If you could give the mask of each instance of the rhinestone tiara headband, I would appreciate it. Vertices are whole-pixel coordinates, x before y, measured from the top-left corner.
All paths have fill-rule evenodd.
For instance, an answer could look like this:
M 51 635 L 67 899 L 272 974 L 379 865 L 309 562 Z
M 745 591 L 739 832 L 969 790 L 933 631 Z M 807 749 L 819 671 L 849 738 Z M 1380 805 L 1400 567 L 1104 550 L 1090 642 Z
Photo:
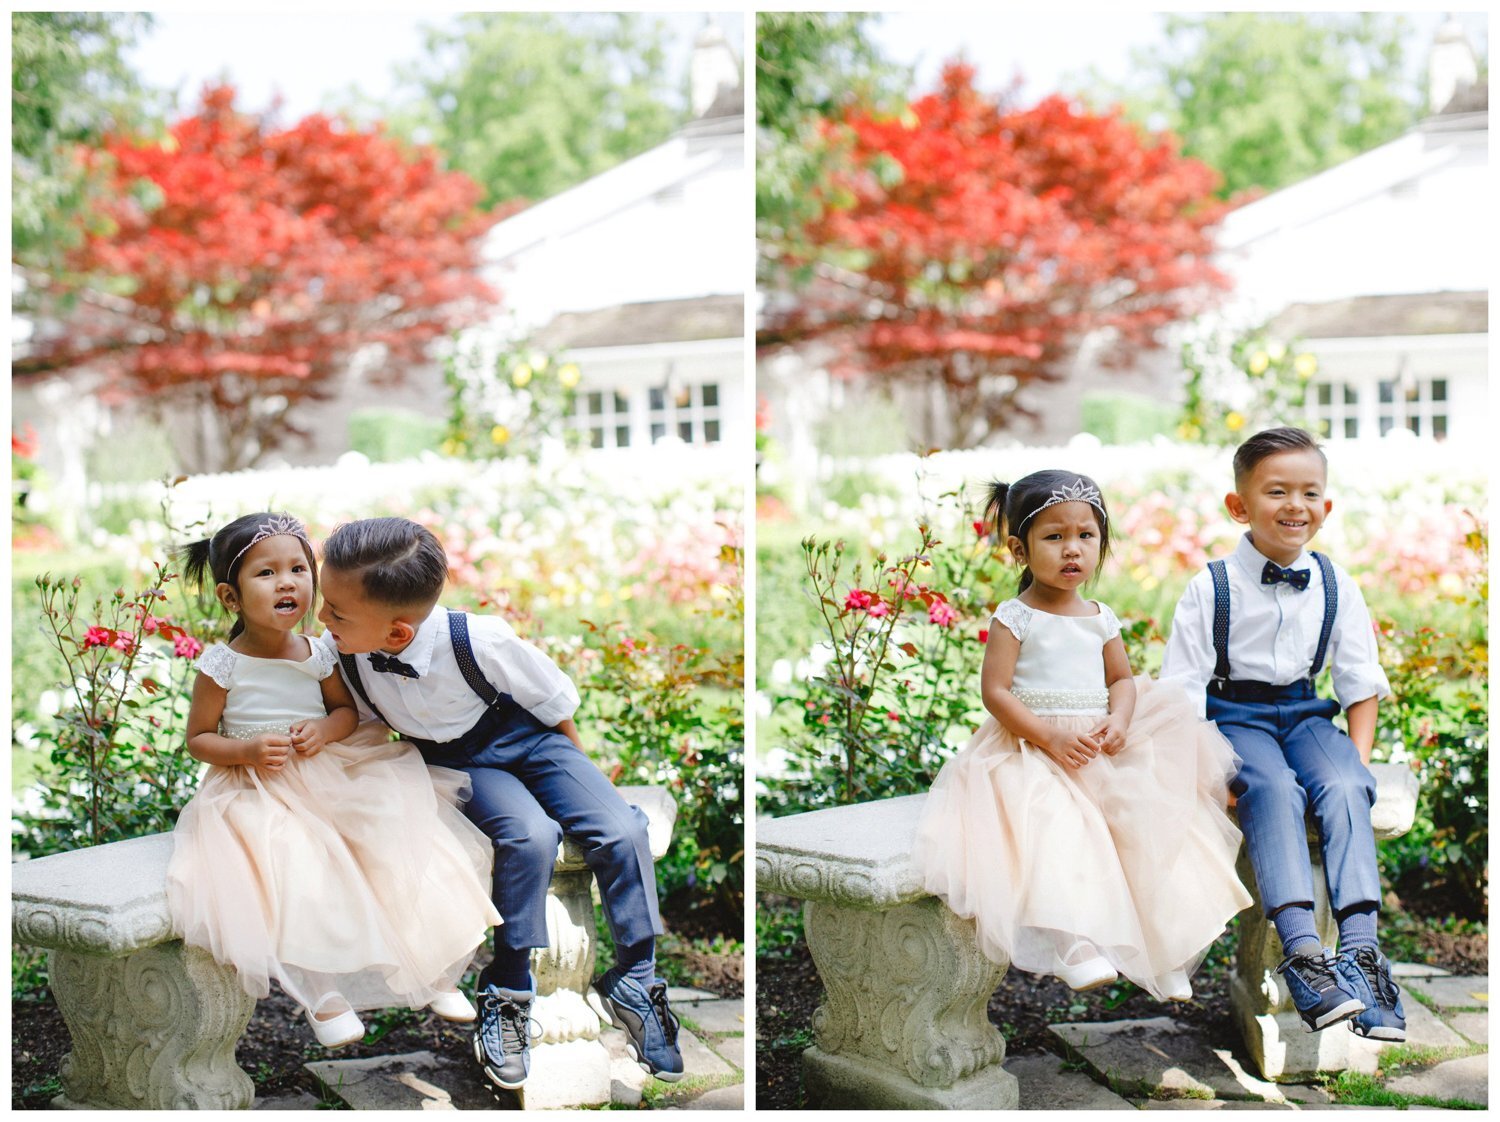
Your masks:
M 236 554 L 227 567 L 226 572 L 231 572 L 244 554 L 256 544 L 273 536 L 295 536 L 310 545 L 304 526 L 299 520 L 290 516 L 274 516 L 266 522 L 261 523 L 252 539 Z
M 1083 479 L 1079 479 L 1074 483 L 1052 491 L 1048 499 L 1022 519 L 1017 528 L 1017 536 L 1028 521 L 1047 507 L 1065 502 L 1076 501 L 1087 502 L 1095 508 L 1102 522 L 1107 523 L 1107 514 L 1104 508 L 1102 496 L 1097 488 Z

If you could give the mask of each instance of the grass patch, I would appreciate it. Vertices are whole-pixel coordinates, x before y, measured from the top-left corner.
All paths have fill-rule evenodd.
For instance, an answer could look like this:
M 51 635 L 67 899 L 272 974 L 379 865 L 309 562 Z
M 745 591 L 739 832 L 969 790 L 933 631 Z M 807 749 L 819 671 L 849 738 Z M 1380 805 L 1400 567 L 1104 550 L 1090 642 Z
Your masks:
M 814 1034 L 810 1028 L 802 1028 L 787 1036 L 779 1038 L 771 1042 L 768 1047 L 772 1049 L 788 1048 L 801 1051 L 811 1046 L 815 1041 Z
M 1387 1090 L 1376 1078 L 1362 1073 L 1343 1071 L 1324 1084 L 1325 1090 L 1341 1105 L 1350 1105 L 1379 1107 L 1383 1106 L 1403 1108 L 1414 1106 L 1434 1107 L 1439 1109 L 1484 1110 L 1484 1106 L 1457 1099 L 1407 1095 Z
M 1385 1050 L 1380 1056 L 1380 1067 L 1388 1073 L 1397 1069 L 1429 1067 L 1441 1062 L 1488 1052 L 1487 1046 L 1476 1044 L 1441 1046 L 1443 1047 L 1402 1043 Z
M 677 1083 L 666 1083 L 654 1079 L 642 1089 L 642 1106 L 653 1109 L 724 1087 L 736 1085 L 743 1080 L 734 1073 L 709 1076 L 687 1075 Z

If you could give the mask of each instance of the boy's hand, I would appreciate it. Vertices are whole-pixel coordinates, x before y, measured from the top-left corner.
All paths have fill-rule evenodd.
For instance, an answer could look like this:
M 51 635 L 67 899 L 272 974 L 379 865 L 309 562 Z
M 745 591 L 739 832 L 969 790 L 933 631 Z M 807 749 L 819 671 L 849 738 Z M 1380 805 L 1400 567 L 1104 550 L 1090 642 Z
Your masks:
M 249 742 L 248 752 L 249 758 L 248 763 L 259 770 L 273 774 L 278 773 L 284 768 L 292 748 L 292 739 L 288 733 L 271 732 L 258 735 Z
M 1106 755 L 1113 756 L 1125 747 L 1125 730 L 1123 722 L 1113 715 L 1104 719 L 1091 730 L 1088 734 Z
M 293 723 L 290 727 L 290 742 L 293 749 L 305 758 L 313 757 L 326 746 L 327 740 L 321 719 L 307 719 Z
M 1082 768 L 1098 754 L 1099 747 L 1090 734 L 1063 730 L 1058 730 L 1039 745 L 1046 754 L 1062 766 L 1072 769 Z

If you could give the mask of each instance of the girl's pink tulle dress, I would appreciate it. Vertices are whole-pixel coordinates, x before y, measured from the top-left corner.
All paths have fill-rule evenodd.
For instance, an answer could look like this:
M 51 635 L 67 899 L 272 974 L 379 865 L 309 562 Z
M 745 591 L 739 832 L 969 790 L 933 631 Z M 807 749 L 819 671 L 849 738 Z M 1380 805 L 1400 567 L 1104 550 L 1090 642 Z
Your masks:
M 308 759 L 293 752 L 282 772 L 266 776 L 247 766 L 209 766 L 196 793 L 178 818 L 168 876 L 168 898 L 175 934 L 236 969 L 247 994 L 265 998 L 272 978 L 301 1005 L 315 1010 L 329 994 L 341 994 L 354 1009 L 425 1005 L 459 980 L 488 929 L 501 921 L 489 897 L 491 843 L 458 809 L 468 795 L 468 777 L 461 772 L 428 767 L 410 743 L 389 741 L 384 726 L 369 723 Z M 326 715 L 319 682 L 335 670 L 334 657 L 321 643 L 312 642 L 305 662 L 247 657 L 220 643 L 203 654 L 196 666 L 229 691 L 221 724 L 224 735 L 248 739 L 264 731 L 285 731 L 293 721 Z
M 1160 998 L 1170 991 L 1169 972 L 1191 973 L 1230 919 L 1252 901 L 1234 871 L 1241 835 L 1226 815 L 1227 785 L 1236 768 L 1231 747 L 1212 724 L 1201 720 L 1181 688 L 1136 677 L 1138 699 L 1123 749 L 1114 756 L 1099 755 L 1081 769 L 1067 769 L 990 717 L 936 778 L 919 824 L 916 856 L 927 888 L 960 915 L 975 918 L 981 947 L 989 958 L 1040 974 L 1054 974 L 1079 960 L 1078 940 L 1088 940 L 1118 973 Z M 1102 649 L 1121 627 L 1111 611 L 1101 603 L 1097 616 L 1071 617 L 1048 614 L 1010 599 L 993 616 L 1022 643 L 1012 690 L 1036 715 L 1067 728 L 1087 730 L 1108 712 Z

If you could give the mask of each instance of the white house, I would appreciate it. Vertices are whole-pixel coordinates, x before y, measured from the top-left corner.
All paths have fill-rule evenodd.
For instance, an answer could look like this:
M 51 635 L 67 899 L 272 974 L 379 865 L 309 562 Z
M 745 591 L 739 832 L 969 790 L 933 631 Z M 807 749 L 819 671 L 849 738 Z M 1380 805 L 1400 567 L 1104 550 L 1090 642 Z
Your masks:
M 1437 440 L 1487 441 L 1487 308 L 1493 197 L 1487 165 L 1487 86 L 1475 82 L 1473 57 L 1456 22 L 1442 28 L 1431 59 L 1434 111 L 1404 136 L 1232 212 L 1222 226 L 1220 265 L 1237 283 L 1228 314 L 1269 321 L 1273 334 L 1296 338 L 1320 360 L 1312 389 L 1310 419 L 1328 422 L 1330 440 L 1363 439 L 1402 430 Z
M 693 119 L 665 143 L 501 222 L 490 231 L 484 250 L 484 275 L 502 294 L 504 317 L 467 334 L 466 344 L 522 338 L 579 365 L 582 377 L 574 421 L 595 449 L 640 448 L 666 440 L 696 445 L 722 444 L 749 449 L 752 421 L 744 390 L 745 289 L 753 243 L 752 196 L 745 160 L 744 88 L 738 63 L 717 27 L 707 26 L 699 35 L 692 65 Z

